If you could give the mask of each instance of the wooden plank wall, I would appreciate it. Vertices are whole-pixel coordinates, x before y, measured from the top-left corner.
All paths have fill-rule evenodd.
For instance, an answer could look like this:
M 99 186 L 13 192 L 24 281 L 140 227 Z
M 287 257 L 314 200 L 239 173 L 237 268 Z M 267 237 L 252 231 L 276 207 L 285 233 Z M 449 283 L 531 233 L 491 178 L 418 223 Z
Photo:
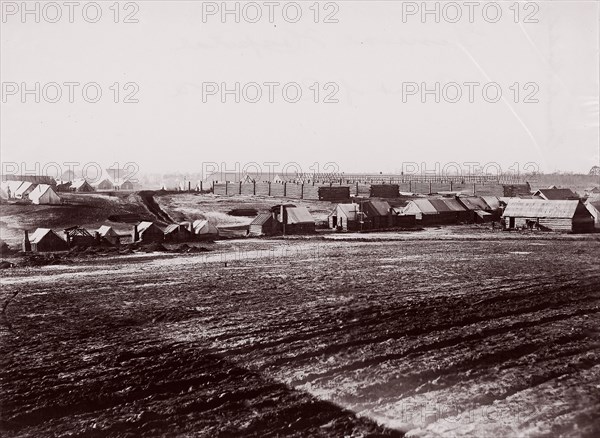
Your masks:
M 255 183 L 224 182 L 213 184 L 213 193 L 220 196 L 245 195 L 251 195 L 281 197 L 297 199 L 319 200 L 319 187 L 334 187 L 349 188 L 351 196 L 370 197 L 372 185 L 364 183 L 342 184 L 329 183 L 325 184 L 319 183 L 271 183 L 267 182 Z M 460 191 L 472 193 L 475 187 L 475 194 L 479 196 L 503 196 L 503 188 L 502 184 L 482 183 L 448 183 L 406 182 L 397 185 L 400 192 L 409 192 L 423 194 L 435 193 L 447 191 Z

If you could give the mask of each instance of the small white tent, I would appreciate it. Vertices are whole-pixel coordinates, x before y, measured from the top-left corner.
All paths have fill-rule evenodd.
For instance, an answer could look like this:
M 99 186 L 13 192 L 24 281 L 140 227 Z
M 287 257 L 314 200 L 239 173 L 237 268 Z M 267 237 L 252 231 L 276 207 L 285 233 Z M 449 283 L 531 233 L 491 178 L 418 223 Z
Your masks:
M 109 243 L 113 245 L 118 245 L 120 242 L 120 237 L 118 233 L 110 226 L 106 225 L 102 225 L 97 231 L 101 238 L 105 240 Z
M 218 236 L 219 233 L 217 228 L 213 225 L 207 220 L 197 220 L 193 222 L 193 230 L 194 234 L 200 237 Z
M 44 184 L 40 184 L 29 194 L 29 198 L 34 204 L 43 205 L 48 205 L 61 204 L 61 199 L 52 188 L 51 186 Z
M 24 181 L 17 189 L 14 193 L 14 197 L 18 199 L 28 199 L 28 195 L 36 188 L 36 184 L 26 181 Z

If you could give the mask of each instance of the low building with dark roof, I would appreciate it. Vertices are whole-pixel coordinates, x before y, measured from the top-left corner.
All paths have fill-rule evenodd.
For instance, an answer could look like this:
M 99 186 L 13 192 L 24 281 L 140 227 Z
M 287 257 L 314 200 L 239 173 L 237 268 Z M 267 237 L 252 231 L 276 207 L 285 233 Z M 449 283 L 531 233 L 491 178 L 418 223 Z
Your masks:
M 167 242 L 173 242 L 171 243 L 180 242 L 187 242 L 192 240 L 193 236 L 192 234 L 186 226 L 182 224 L 170 224 L 165 228 L 164 233 L 164 240 Z
M 277 233 L 278 228 L 276 222 L 272 213 L 259 213 L 254 219 L 249 226 L 249 235 L 253 236 L 272 235 Z
M 136 242 L 150 243 L 155 242 L 162 242 L 164 239 L 164 233 L 162 229 L 153 223 L 145 221 L 140 223 L 134 227 L 133 241 Z
M 548 188 L 546 189 L 540 189 L 536 191 L 533 195 L 534 197 L 546 200 L 576 200 L 580 197 L 570 189 L 566 188 Z
M 306 207 L 301 206 L 299 207 L 289 207 L 285 209 L 285 215 L 282 221 L 284 234 L 303 234 L 314 233 L 316 229 L 315 221 L 309 211 Z
M 459 222 L 469 221 L 471 216 L 464 206 L 457 202 L 455 198 L 430 198 L 426 199 L 416 199 L 409 201 L 401 212 L 402 215 L 414 215 L 416 219 L 416 223 L 421 226 L 455 224 Z
M 506 229 L 538 229 L 552 231 L 558 231 L 578 233 L 592 232 L 594 228 L 594 219 L 591 213 L 581 201 L 577 200 L 554 200 L 532 199 L 523 199 L 513 198 L 508 203 L 502 216 L 503 224 Z
M 29 241 L 32 252 L 45 252 L 64 251 L 68 250 L 68 246 L 67 242 L 51 229 L 42 228 L 38 228 L 29 238 L 26 233 L 25 239 Z
M 365 229 L 379 229 L 390 228 L 393 226 L 392 213 L 392 207 L 387 201 L 370 200 L 369 201 L 361 202 L 360 205 L 365 224 Z

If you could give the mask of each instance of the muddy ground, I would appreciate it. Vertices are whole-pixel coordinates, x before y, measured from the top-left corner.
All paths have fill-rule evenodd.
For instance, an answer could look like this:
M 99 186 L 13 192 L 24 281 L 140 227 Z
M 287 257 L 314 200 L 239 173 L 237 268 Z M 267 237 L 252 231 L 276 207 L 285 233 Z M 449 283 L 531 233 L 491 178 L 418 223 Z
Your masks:
M 600 432 L 600 243 L 596 240 L 493 240 L 480 237 L 467 240 L 341 241 L 251 241 L 235 243 L 237 249 L 199 255 L 152 254 L 97 258 L 70 265 L 11 269 L 1 272 L 3 312 L 0 333 L 0 430 L 4 436 L 392 436 L 396 435 L 496 437 L 501 436 L 598 436 Z

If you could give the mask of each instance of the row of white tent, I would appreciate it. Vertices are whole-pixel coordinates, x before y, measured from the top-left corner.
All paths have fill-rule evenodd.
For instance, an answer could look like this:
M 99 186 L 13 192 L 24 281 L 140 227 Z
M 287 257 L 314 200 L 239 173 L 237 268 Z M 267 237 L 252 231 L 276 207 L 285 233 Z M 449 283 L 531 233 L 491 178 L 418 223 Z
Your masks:
M 43 205 L 61 204 L 62 202 L 61 198 L 49 184 L 37 184 L 26 181 L 5 181 L 0 184 L 0 198 L 4 199 L 29 200 L 34 204 Z

